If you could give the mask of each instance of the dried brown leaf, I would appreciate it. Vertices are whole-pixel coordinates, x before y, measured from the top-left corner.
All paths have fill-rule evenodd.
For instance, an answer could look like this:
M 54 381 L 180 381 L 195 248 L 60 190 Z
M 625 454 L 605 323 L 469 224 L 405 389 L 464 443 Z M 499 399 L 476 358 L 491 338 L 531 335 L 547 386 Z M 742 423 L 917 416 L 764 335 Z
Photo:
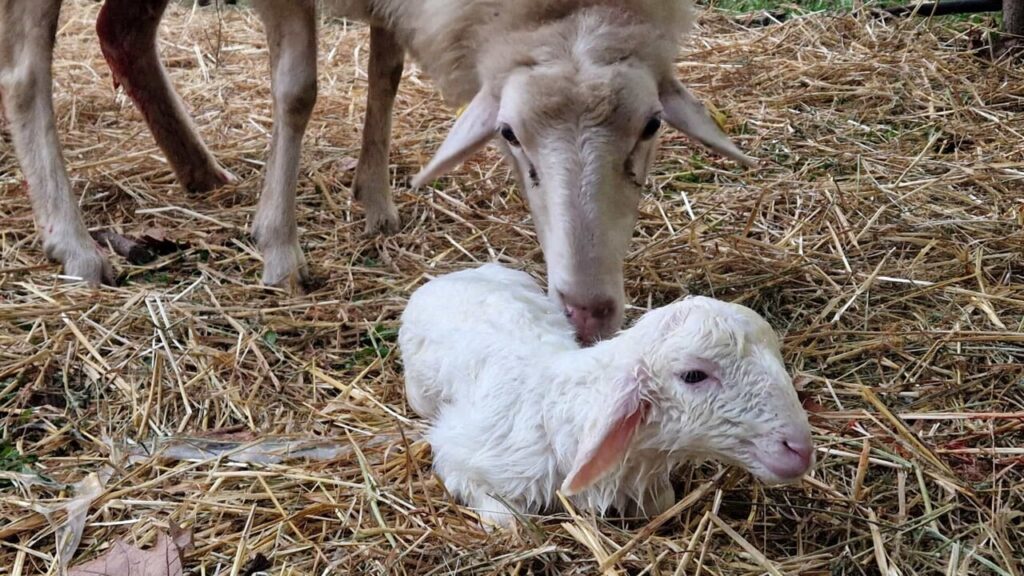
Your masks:
M 170 534 L 163 532 L 158 533 L 156 544 L 147 551 L 131 545 L 124 540 L 117 540 L 104 555 L 71 570 L 68 576 L 181 576 L 183 572 L 183 557 L 192 547 L 192 531 L 182 529 L 172 522 L 169 527 Z

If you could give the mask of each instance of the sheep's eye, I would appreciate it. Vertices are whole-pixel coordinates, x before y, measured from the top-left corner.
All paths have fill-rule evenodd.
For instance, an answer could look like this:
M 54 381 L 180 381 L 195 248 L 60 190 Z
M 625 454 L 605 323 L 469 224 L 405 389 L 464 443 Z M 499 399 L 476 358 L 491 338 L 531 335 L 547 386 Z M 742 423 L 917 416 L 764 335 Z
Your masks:
M 650 119 L 645 126 L 641 135 L 641 140 L 648 140 L 654 137 L 657 133 L 661 126 L 662 120 L 656 116 Z
M 708 375 L 704 371 L 698 370 L 693 370 L 682 373 L 681 378 L 685 384 L 696 384 L 701 382 L 707 379 Z
M 514 132 L 510 126 L 504 123 L 500 128 L 500 133 L 503 138 L 511 145 L 515 147 L 519 147 L 520 143 Z

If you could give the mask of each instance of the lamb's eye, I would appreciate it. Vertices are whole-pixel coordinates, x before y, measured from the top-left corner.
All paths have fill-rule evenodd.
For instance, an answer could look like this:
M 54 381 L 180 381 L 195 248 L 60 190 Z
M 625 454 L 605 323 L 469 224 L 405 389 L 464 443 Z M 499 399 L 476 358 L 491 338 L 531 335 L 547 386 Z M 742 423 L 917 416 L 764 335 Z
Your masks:
M 702 382 L 708 378 L 708 374 L 703 371 L 699 370 L 693 370 L 682 373 L 681 378 L 685 384 L 696 384 Z
M 500 134 L 511 146 L 518 147 L 521 145 L 513 130 L 509 125 L 503 124 L 500 128 Z
M 649 140 L 655 136 L 660 128 L 662 121 L 658 116 L 654 116 L 646 124 L 641 135 L 641 140 Z

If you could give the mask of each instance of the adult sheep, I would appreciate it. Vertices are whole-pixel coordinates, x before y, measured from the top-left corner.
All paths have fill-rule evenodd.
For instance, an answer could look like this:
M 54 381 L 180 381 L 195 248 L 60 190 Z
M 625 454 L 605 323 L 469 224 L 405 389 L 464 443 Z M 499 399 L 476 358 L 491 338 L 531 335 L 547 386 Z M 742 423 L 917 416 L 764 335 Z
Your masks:
M 396 231 L 400 222 L 387 179 L 392 108 L 407 51 L 426 69 L 450 104 L 467 106 L 433 159 L 413 181 L 420 186 L 452 169 L 496 136 L 525 191 L 547 264 L 549 289 L 585 343 L 610 334 L 621 326 L 624 305 L 623 262 L 638 213 L 639 196 L 656 149 L 656 137 L 663 120 L 708 147 L 747 165 L 755 165 L 718 128 L 704 108 L 672 74 L 679 39 L 693 23 L 691 0 L 326 0 L 335 13 L 371 23 L 368 103 L 361 152 L 352 191 L 365 208 L 368 233 Z M 47 255 L 63 264 L 67 273 L 95 282 L 111 280 L 111 267 L 90 239 L 65 175 L 52 111 L 50 64 L 60 0 L 0 0 L 0 88 Z M 264 260 L 263 283 L 300 289 L 308 271 L 299 243 L 294 206 L 301 140 L 316 99 L 316 0 L 252 0 L 268 32 L 275 120 L 265 182 L 252 228 Z M 106 0 L 96 27 L 114 76 L 136 104 L 184 187 L 198 192 L 231 181 L 196 134 L 158 59 L 155 34 L 168 0 Z

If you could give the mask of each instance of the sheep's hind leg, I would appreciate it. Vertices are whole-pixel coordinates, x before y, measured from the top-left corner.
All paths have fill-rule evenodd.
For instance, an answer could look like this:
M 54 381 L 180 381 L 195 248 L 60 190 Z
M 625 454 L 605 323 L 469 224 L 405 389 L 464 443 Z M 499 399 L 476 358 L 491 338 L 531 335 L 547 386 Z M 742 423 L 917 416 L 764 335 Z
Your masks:
M 0 0 L 0 99 L 11 130 L 16 154 L 26 179 L 34 215 L 42 237 L 44 252 L 50 258 L 61 263 L 66 275 L 79 278 L 93 284 L 104 283 L 113 284 L 114 276 L 111 267 L 89 235 L 71 188 L 58 138 L 52 98 L 52 56 L 61 0 Z
M 112 72 L 115 83 L 121 85 L 141 113 L 158 145 L 165 154 L 182 186 L 190 192 L 205 192 L 235 181 L 235 177 L 220 166 L 200 138 L 172 86 L 158 55 L 156 39 L 158 27 L 169 0 L 105 0 L 96 25 L 102 51 Z
M 469 507 L 474 510 L 483 522 L 483 525 L 486 530 L 490 530 L 494 527 L 503 529 L 507 529 L 511 527 L 517 518 L 505 503 L 484 493 L 483 495 L 475 495 L 470 500 Z M 508 506 L 512 506 L 519 511 L 523 509 L 520 507 L 516 507 L 515 503 L 510 502 Z
M 391 31 L 382 27 L 372 26 L 371 31 L 367 106 L 361 151 L 353 186 L 353 196 L 366 208 L 366 235 L 395 233 L 400 229 L 400 219 L 390 188 L 388 167 L 393 106 L 404 67 L 404 51 Z
M 263 282 L 267 285 L 284 288 L 300 294 L 308 280 L 307 265 L 299 243 L 296 216 L 296 194 L 302 138 L 315 104 L 317 87 L 316 17 L 314 0 L 257 0 L 253 4 L 265 26 L 270 52 L 274 118 L 271 146 L 264 182 L 252 230 L 264 260 Z

